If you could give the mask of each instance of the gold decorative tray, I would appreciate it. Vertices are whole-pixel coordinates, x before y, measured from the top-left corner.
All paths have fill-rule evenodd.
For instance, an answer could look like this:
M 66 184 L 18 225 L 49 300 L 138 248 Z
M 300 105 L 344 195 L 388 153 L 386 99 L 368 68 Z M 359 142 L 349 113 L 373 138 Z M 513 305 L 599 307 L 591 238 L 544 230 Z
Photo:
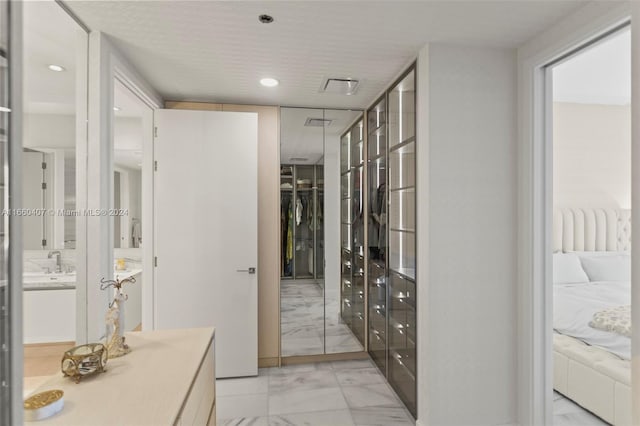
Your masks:
M 63 397 L 64 393 L 62 390 L 49 390 L 31 396 L 24 401 L 24 417 L 26 421 L 34 421 L 43 419 L 51 416 L 61 411 L 64 405 L 64 401 Z

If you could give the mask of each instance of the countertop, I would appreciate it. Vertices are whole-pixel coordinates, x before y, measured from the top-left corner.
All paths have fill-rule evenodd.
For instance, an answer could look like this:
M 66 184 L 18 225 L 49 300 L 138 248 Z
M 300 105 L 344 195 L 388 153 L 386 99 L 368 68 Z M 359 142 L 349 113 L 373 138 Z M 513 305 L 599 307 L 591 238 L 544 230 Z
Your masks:
M 57 290 L 76 289 L 76 272 L 71 273 L 61 273 L 41 274 L 25 273 L 23 277 L 23 288 L 25 291 L 46 290 Z M 114 276 L 123 279 L 136 275 L 142 272 L 142 268 L 131 268 L 124 270 L 114 270 Z
M 132 353 L 108 361 L 105 373 L 99 373 L 84 378 L 77 385 L 72 379 L 63 377 L 61 373 L 54 376 L 37 389 L 34 393 L 52 389 L 60 389 L 64 391 L 64 407 L 61 412 L 47 419 L 28 424 L 62 425 L 71 426 L 154 425 L 173 425 L 178 418 L 184 402 L 215 334 L 215 328 L 197 328 L 195 329 L 163 330 L 125 333 L 126 340 L 132 349 Z

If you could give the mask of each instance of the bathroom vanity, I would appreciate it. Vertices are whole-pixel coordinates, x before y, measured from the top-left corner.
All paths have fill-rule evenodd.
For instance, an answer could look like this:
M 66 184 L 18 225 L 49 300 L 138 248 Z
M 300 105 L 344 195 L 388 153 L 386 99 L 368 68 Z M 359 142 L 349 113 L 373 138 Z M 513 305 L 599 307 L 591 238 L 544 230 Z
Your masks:
M 106 366 L 106 372 L 86 377 L 78 384 L 58 373 L 41 386 L 34 393 L 52 389 L 64 390 L 64 407 L 61 412 L 37 423 L 45 425 L 84 426 L 90 424 L 95 426 L 108 425 L 181 425 L 216 425 L 215 386 L 215 333 L 213 328 L 197 328 L 125 333 L 126 339 L 133 351 L 124 357 L 109 360 Z
M 24 342 L 25 344 L 60 342 L 74 342 L 76 338 L 76 272 L 66 273 L 44 273 L 25 272 L 23 279 Z M 133 276 L 137 282 L 132 285 L 126 285 L 125 291 L 129 296 L 128 302 L 125 306 L 125 331 L 131 331 L 141 322 L 142 268 L 131 268 L 124 271 L 114 271 L 114 275 L 121 279 Z

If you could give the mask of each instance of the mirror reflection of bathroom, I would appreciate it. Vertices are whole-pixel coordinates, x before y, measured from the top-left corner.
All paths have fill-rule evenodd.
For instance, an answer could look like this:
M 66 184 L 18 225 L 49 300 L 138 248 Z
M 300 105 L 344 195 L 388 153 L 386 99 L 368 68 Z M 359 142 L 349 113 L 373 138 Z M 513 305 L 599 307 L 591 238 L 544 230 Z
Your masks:
M 24 9 L 24 106 L 22 170 L 24 208 L 30 213 L 23 217 L 23 319 L 25 391 L 34 388 L 39 378 L 58 372 L 60 367 L 60 353 L 75 345 L 78 305 L 76 290 L 76 223 L 78 218 L 75 214 L 76 204 L 77 147 L 83 147 L 87 141 L 77 131 L 78 117 L 83 117 L 86 105 L 82 100 L 82 85 L 86 78 L 87 65 L 82 53 L 87 51 L 88 35 L 57 2 L 24 2 Z
M 143 155 L 143 118 L 149 107 L 117 79 L 114 82 L 114 127 L 113 182 L 114 194 L 113 205 L 114 277 L 121 280 L 131 277 L 135 278 L 135 283 L 126 283 L 122 289 L 129 296 L 125 304 L 124 327 L 125 331 L 140 330 L 142 319 L 142 247 L 143 243 L 142 226 L 142 177 Z
M 281 352 L 283 357 L 363 351 L 363 347 L 342 319 L 340 297 L 341 227 L 340 207 L 341 203 L 340 176 L 340 136 L 362 116 L 362 111 L 315 109 L 305 108 L 281 108 L 281 178 L 281 258 L 280 266 L 281 282 Z

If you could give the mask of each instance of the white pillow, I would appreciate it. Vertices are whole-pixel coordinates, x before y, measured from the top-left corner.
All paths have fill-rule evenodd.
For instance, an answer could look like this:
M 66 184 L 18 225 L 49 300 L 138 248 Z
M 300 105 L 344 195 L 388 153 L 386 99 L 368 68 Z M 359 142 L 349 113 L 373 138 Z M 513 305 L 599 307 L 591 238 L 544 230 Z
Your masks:
M 553 253 L 553 280 L 554 284 L 581 283 L 589 281 L 589 278 L 583 269 L 583 268 L 577 255 L 573 253 Z
M 631 281 L 631 263 L 629 254 L 617 254 L 609 256 L 581 256 L 581 260 L 583 268 L 589 277 L 590 281 Z

